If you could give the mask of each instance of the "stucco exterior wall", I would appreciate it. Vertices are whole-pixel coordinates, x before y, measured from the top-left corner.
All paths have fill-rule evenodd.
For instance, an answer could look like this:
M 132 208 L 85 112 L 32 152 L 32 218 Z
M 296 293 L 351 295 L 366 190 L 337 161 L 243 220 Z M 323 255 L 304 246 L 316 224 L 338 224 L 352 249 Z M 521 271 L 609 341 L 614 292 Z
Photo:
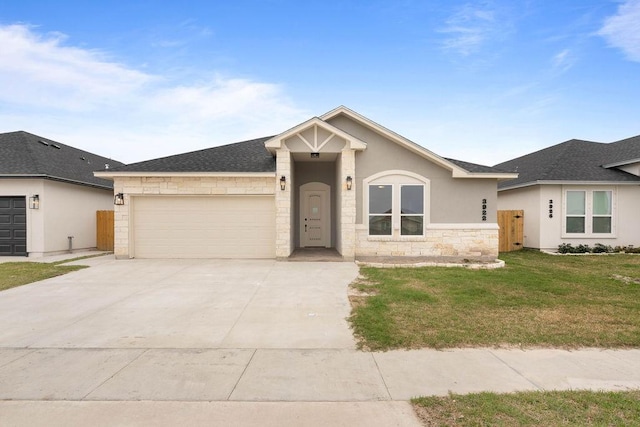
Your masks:
M 255 194 L 260 195 L 276 194 L 276 177 L 175 177 L 132 177 L 122 178 L 118 177 L 114 179 L 114 193 L 124 192 L 125 205 L 114 206 L 115 246 L 114 251 L 117 258 L 130 258 L 130 247 L 131 229 L 130 225 L 131 215 L 131 196 L 154 195 L 247 195 Z
M 614 246 L 640 245 L 640 198 L 640 186 L 630 185 L 609 186 L 577 185 L 540 185 L 505 191 L 500 191 L 498 198 L 498 209 L 525 209 L 524 227 L 525 239 L 524 246 L 539 249 L 555 251 L 561 243 L 569 243 L 573 245 L 584 244 L 593 246 L 597 243 Z M 564 192 L 572 189 L 587 190 L 612 189 L 615 193 L 613 219 L 616 231 L 614 236 L 602 235 L 595 235 L 587 237 L 568 237 L 562 235 L 562 227 L 565 219 L 563 210 Z M 549 200 L 553 200 L 553 218 L 549 218 Z
M 524 210 L 524 239 L 523 246 L 530 248 L 540 248 L 540 224 L 541 214 L 540 191 L 539 185 L 520 189 L 502 191 L 498 193 L 498 198 L 497 202 L 498 210 Z
M 353 135 L 367 143 L 367 149 L 356 153 L 356 170 L 355 181 L 357 185 L 356 200 L 356 224 L 364 224 L 363 192 L 367 190 L 362 184 L 363 180 L 377 173 L 388 170 L 404 170 L 418 174 L 430 180 L 431 184 L 431 194 L 430 217 L 432 223 L 482 223 L 482 198 L 487 200 L 487 223 L 496 223 L 497 193 L 497 180 L 485 179 L 452 178 L 450 171 L 418 155 L 344 116 L 338 116 L 331 119 L 329 123 Z
M 96 210 L 113 210 L 113 192 L 109 190 L 42 179 L 1 179 L 0 184 L 0 196 L 24 196 L 28 199 L 31 195 L 38 194 L 40 199 L 40 209 L 27 209 L 27 250 L 30 257 L 40 257 L 68 251 L 68 236 L 73 236 L 73 250 L 96 248 Z
M 64 251 L 68 250 L 69 242 L 68 236 L 73 236 L 72 245 L 73 250 L 96 248 L 96 210 L 113 210 L 113 193 L 111 189 L 99 189 L 77 185 L 73 185 L 52 181 L 44 181 L 44 191 L 40 198 L 41 209 L 47 209 L 44 217 L 45 249 L 47 253 Z M 44 203 L 48 204 L 44 208 Z

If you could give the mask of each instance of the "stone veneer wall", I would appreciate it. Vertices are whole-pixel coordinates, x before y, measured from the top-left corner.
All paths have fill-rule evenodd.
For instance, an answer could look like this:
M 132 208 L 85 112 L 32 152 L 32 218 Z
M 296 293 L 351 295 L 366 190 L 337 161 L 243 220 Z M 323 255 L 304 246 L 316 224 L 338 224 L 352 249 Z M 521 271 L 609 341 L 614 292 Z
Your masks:
M 115 234 L 114 251 L 116 258 L 129 258 L 129 249 L 131 196 L 154 195 L 267 195 L 275 193 L 276 182 L 275 177 L 130 177 L 126 178 L 114 178 L 114 193 L 124 193 L 125 199 L 125 205 L 114 205 L 114 220 Z
M 358 226 L 356 233 L 357 242 L 356 257 L 429 257 L 478 260 L 486 261 L 496 259 L 498 255 L 498 224 L 483 224 L 479 225 L 471 224 L 429 224 L 425 236 L 405 237 L 399 238 L 391 236 L 369 236 L 367 227 Z

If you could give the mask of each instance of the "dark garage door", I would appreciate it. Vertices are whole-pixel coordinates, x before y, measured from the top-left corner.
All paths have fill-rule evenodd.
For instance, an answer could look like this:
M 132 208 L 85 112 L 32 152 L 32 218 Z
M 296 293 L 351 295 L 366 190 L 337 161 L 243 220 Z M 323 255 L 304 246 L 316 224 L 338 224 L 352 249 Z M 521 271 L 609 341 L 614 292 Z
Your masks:
M 27 256 L 26 239 L 26 200 L 24 196 L 22 197 L 0 197 L 0 256 Z

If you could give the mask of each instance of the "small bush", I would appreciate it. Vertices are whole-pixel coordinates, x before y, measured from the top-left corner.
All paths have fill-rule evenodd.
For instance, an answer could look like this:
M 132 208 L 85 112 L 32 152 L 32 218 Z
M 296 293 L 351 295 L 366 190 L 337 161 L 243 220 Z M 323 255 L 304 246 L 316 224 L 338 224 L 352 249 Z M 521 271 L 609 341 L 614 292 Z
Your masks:
M 636 248 L 632 245 L 626 246 L 616 246 L 615 248 L 611 246 L 598 243 L 596 243 L 593 248 L 586 244 L 580 244 L 574 247 L 571 243 L 564 243 L 558 246 L 558 253 L 564 254 L 571 253 L 611 253 L 615 252 L 620 253 L 640 253 L 640 248 Z
M 564 254 L 568 253 L 572 253 L 573 249 L 574 249 L 571 244 L 565 243 L 558 246 L 558 253 Z
M 592 253 L 612 253 L 614 249 L 610 246 L 599 243 L 596 243 L 594 248 L 592 249 Z

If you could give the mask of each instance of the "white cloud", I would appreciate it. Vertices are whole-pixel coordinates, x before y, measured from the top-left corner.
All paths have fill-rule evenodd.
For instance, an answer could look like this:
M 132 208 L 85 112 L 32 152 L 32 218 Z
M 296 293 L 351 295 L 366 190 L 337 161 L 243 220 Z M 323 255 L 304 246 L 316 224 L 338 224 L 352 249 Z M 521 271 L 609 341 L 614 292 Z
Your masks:
M 201 82 L 194 84 L 173 81 L 171 77 L 138 70 L 112 60 L 103 52 L 70 46 L 61 34 L 40 34 L 32 27 L 21 25 L 0 26 L 0 88 L 0 132 L 23 130 L 40 134 L 83 149 L 129 162 L 198 149 L 254 137 L 269 135 L 288 128 L 307 117 L 306 113 L 295 107 L 280 85 L 219 75 L 209 76 L 201 74 Z
M 558 72 L 561 73 L 565 72 L 572 68 L 575 63 L 576 59 L 575 57 L 569 49 L 565 49 L 553 56 L 552 62 L 553 64 L 553 69 Z
M 604 37 L 611 46 L 621 49 L 627 56 L 630 60 L 640 62 L 640 0 L 627 0 L 619 6 L 616 14 L 607 18 L 604 23 L 603 27 L 599 30 L 598 34 Z
M 454 13 L 446 22 L 446 27 L 438 31 L 447 35 L 442 44 L 443 48 L 448 51 L 453 51 L 463 56 L 467 56 L 476 52 L 489 40 L 497 35 L 499 31 L 499 27 L 505 24 L 498 21 L 496 11 L 485 5 L 480 6 L 469 4 L 465 4 Z

